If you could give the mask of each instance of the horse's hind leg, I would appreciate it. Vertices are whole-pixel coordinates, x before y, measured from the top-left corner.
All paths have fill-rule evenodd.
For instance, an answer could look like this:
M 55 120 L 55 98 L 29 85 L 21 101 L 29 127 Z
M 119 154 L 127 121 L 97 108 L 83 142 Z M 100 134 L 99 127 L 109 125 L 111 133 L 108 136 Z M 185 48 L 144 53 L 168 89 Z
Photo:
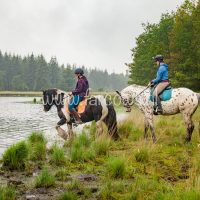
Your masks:
M 194 129 L 194 125 L 192 120 L 192 116 L 191 115 L 187 113 L 183 113 L 183 115 L 185 123 L 187 130 L 185 141 L 188 142 L 192 141 L 191 140 L 192 134 Z
M 147 134 L 149 128 L 149 124 L 147 119 L 145 117 L 144 122 L 144 139 L 147 139 L 148 135 Z

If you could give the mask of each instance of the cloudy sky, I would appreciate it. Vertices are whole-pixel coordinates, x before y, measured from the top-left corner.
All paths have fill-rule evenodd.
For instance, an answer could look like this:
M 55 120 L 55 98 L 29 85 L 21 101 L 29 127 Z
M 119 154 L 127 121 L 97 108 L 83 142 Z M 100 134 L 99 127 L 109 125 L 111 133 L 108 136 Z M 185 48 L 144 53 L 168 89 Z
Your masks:
M 182 0 L 92 0 L 0 0 L 0 47 L 1 51 L 5 51 L 22 55 L 26 55 L 31 53 L 38 54 L 42 54 L 49 60 L 51 56 L 56 56 L 60 64 L 75 63 L 78 65 L 84 65 L 88 67 L 96 67 L 102 69 L 106 69 L 110 72 L 125 72 L 126 68 L 124 63 L 131 61 L 131 54 L 130 49 L 134 47 L 135 43 L 135 39 L 142 31 L 141 23 L 146 22 L 158 22 L 162 12 L 175 10 L 184 1 Z

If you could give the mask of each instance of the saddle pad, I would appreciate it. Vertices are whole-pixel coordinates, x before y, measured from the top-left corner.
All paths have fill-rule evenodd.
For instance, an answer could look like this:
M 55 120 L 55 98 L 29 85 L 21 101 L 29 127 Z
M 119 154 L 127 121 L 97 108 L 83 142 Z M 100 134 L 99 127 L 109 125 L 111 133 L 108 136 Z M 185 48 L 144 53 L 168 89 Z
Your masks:
M 85 112 L 86 104 L 87 106 L 87 99 L 85 98 L 86 99 L 82 100 L 76 108 L 76 109 L 79 115 L 80 114 L 81 114 Z M 68 106 L 67 105 L 66 110 L 69 114 L 70 112 Z
M 171 99 L 172 95 L 172 90 L 174 90 L 170 87 L 171 88 L 166 88 L 159 96 L 161 100 L 162 101 L 166 101 Z M 153 98 L 153 88 L 150 93 L 150 101 L 154 101 Z

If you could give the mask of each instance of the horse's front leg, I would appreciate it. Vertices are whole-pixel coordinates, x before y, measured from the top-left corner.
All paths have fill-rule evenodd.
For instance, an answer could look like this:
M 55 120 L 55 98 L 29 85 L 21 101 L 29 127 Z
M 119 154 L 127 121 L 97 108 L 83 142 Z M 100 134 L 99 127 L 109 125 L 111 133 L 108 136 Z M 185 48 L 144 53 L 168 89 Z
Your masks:
M 101 136 L 103 133 L 103 122 L 100 120 L 96 122 L 97 132 L 97 137 Z
M 155 131 L 153 121 L 153 113 L 149 113 L 151 112 L 147 113 L 145 116 L 145 120 L 146 120 L 148 124 L 148 129 L 150 127 L 151 132 L 152 136 L 152 140 L 154 144 L 156 141 Z M 145 137 L 147 134 L 147 132 L 148 130 L 146 126 L 146 133 Z
M 72 123 L 70 122 L 67 123 L 68 129 L 68 131 L 69 139 L 73 139 L 74 137 L 74 135 L 72 127 Z
M 60 126 L 64 125 L 66 122 L 66 118 L 65 117 L 61 117 L 60 121 L 57 123 L 56 129 L 58 133 L 59 136 L 65 140 L 67 140 L 68 136 L 67 132 L 63 130 Z
M 147 119 L 146 118 L 145 116 L 144 121 L 144 139 L 147 139 L 148 135 L 147 133 L 149 128 L 149 124 Z

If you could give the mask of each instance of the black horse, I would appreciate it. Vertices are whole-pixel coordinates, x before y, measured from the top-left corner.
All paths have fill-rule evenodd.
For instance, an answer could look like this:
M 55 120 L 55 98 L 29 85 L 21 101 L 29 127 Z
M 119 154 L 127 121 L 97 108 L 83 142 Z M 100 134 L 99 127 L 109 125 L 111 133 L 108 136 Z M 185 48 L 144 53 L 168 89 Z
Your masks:
M 110 136 L 114 139 L 118 139 L 118 133 L 117 126 L 116 113 L 112 103 L 108 100 L 106 99 L 102 96 L 98 95 L 87 99 L 87 104 L 84 112 L 80 114 L 80 117 L 83 123 L 89 122 L 94 120 L 96 122 L 97 130 L 98 135 L 101 135 L 103 131 L 103 123 L 105 123 L 108 129 L 108 132 Z M 70 101 L 70 96 L 65 92 L 61 90 L 57 89 L 50 89 L 43 91 L 43 95 L 44 109 L 45 112 L 49 111 L 54 104 L 57 108 L 57 112 L 60 119 L 61 120 L 57 123 L 56 130 L 57 130 L 59 135 L 64 139 L 70 138 L 74 135 L 73 134 L 72 128 L 74 123 L 74 119 L 68 111 L 67 112 L 68 105 Z M 67 133 L 62 129 L 59 127 L 65 124 L 67 124 L 68 128 L 68 133 Z

